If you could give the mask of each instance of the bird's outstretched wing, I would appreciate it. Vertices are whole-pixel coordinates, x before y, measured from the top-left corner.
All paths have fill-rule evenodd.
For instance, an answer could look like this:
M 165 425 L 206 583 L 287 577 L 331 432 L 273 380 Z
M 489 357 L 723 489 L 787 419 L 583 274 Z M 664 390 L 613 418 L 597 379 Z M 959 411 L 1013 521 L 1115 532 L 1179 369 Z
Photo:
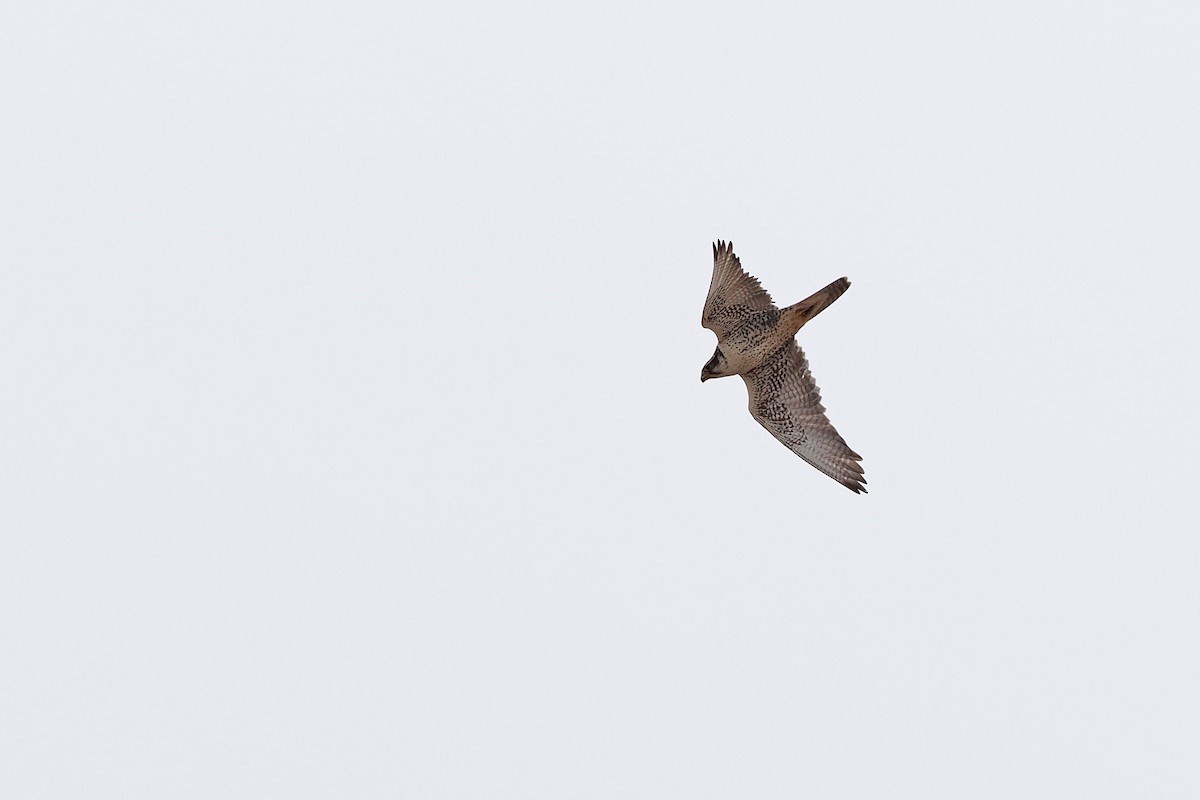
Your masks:
M 733 253 L 733 244 L 719 241 L 713 244 L 714 266 L 712 280 L 702 314 L 701 325 L 711 330 L 721 339 L 754 312 L 777 310 L 767 291 L 763 289 L 758 280 L 744 271 L 737 256 Z
M 793 342 L 781 349 L 761 366 L 742 375 L 749 392 L 749 408 L 753 417 L 788 448 L 819 470 L 857 493 L 866 491 L 861 459 L 846 443 L 826 417 L 818 389 L 812 377 L 803 351 Z

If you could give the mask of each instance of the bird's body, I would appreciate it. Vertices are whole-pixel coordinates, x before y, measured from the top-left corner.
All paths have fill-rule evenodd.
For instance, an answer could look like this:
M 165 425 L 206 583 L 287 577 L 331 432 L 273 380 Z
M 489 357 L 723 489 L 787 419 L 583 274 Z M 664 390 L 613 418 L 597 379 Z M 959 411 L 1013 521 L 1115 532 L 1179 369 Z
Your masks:
M 860 456 L 850 449 L 828 420 L 805 356 L 794 340 L 797 331 L 846 291 L 850 282 L 842 277 L 805 300 L 783 309 L 777 308 L 757 280 L 743 271 L 730 243 L 714 243 L 714 271 L 701 322 L 718 336 L 717 350 L 702 371 L 701 380 L 740 374 L 747 386 L 751 415 L 789 449 L 821 471 L 856 492 L 866 492 Z

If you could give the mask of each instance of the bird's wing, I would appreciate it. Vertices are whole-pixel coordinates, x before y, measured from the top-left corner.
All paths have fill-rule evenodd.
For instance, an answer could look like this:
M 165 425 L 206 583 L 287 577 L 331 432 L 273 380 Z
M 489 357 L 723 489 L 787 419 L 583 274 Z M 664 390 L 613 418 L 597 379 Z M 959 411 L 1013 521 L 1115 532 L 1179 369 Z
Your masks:
M 719 241 L 713 244 L 714 266 L 712 279 L 702 315 L 702 326 L 714 331 L 721 340 L 741 322 L 748 318 L 754 312 L 768 311 L 777 309 L 768 293 L 757 280 L 742 269 L 738 257 L 734 254 L 732 242 L 727 243 Z
M 866 491 L 864 473 L 860 463 L 861 457 L 851 450 L 826 417 L 818 389 L 811 375 L 806 358 L 795 342 L 790 342 L 761 366 L 742 375 L 749 392 L 749 408 L 753 417 L 788 448 L 819 470 L 857 493 Z

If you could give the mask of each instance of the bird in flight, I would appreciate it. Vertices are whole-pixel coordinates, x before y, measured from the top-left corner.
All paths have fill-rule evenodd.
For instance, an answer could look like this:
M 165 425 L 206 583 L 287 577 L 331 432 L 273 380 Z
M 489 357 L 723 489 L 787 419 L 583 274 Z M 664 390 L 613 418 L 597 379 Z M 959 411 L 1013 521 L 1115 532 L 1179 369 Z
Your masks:
M 794 340 L 797 331 L 849 289 L 850 282 L 844 276 L 798 303 L 779 310 L 757 279 L 744 272 L 730 242 L 717 241 L 713 246 L 715 268 L 700 323 L 715 333 L 719 342 L 712 358 L 702 368 L 701 381 L 740 374 L 748 389 L 750 414 L 779 441 L 810 464 L 856 493 L 866 492 L 861 456 L 852 451 L 828 420 L 806 358 Z

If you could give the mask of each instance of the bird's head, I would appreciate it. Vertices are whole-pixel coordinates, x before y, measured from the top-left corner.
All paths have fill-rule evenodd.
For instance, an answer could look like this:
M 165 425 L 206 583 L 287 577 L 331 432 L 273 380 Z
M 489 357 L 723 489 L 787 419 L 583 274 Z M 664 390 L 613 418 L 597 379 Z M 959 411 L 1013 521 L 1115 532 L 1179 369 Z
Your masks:
M 701 381 L 703 382 L 711 378 L 725 377 L 733 373 L 727 372 L 728 364 L 725 356 L 719 347 L 715 351 L 713 357 L 703 366 L 701 374 Z

